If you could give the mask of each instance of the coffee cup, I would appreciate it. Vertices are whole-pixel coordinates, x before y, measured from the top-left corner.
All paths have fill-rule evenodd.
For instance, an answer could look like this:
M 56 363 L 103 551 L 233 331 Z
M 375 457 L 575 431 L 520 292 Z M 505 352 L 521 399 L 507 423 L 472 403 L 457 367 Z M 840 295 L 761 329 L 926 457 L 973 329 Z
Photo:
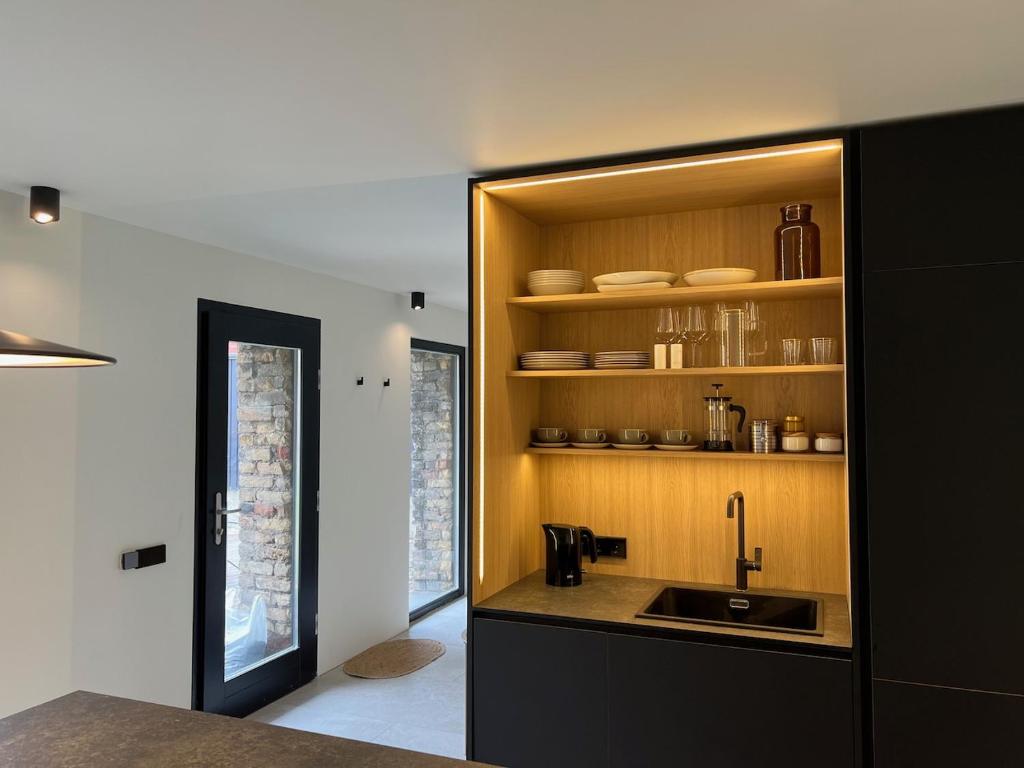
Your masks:
M 535 429 L 535 437 L 537 442 L 546 443 L 553 443 L 564 442 L 567 440 L 568 434 L 564 429 L 560 428 L 543 427 Z
M 687 429 L 666 429 L 661 432 L 663 444 L 670 445 L 684 445 L 689 443 L 691 435 Z
M 575 430 L 576 442 L 585 443 L 604 443 L 606 440 L 606 433 L 602 430 L 598 428 L 582 428 Z
M 644 430 L 635 428 L 629 428 L 625 429 L 617 430 L 618 440 L 619 444 L 643 444 L 648 442 L 649 436 Z

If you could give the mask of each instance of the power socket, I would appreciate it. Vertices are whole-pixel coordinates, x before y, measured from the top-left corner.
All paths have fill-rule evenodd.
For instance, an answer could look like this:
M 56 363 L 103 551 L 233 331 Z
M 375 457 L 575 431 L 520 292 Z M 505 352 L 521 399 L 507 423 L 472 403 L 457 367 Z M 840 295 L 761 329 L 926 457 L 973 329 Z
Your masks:
M 627 539 L 624 537 L 618 537 L 596 536 L 596 540 L 597 552 L 599 557 L 607 557 L 627 559 Z

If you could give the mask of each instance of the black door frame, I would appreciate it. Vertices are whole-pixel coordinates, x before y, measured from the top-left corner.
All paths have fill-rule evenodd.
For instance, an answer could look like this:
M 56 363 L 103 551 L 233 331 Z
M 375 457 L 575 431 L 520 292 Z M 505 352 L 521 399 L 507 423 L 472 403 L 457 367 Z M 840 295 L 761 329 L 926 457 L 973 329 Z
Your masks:
M 197 397 L 193 662 L 192 709 L 242 717 L 315 678 L 317 661 L 318 539 L 320 408 L 319 378 L 320 364 L 320 320 L 306 317 L 198 299 Z M 213 538 L 214 521 L 212 513 L 215 493 L 227 491 L 219 482 L 208 482 L 208 478 L 226 477 L 226 456 L 213 455 L 208 448 L 212 429 L 226 436 L 226 414 L 215 414 L 209 395 L 213 389 L 227 390 L 227 370 L 210 364 L 210 331 L 241 341 L 302 348 L 301 365 L 300 504 L 298 619 L 299 647 L 224 684 L 222 665 L 216 678 L 205 662 L 216 653 L 223 659 L 223 638 L 215 643 L 206 630 L 224 626 L 223 599 L 208 599 L 206 584 L 208 577 L 218 578 L 208 567 L 207 549 Z M 225 578 L 221 564 L 219 578 Z
M 457 587 L 450 592 L 410 612 L 409 615 L 410 623 L 439 608 L 464 596 L 466 588 L 466 580 L 465 576 L 468 565 L 468 552 L 466 536 L 466 498 L 467 494 L 466 477 L 466 395 L 467 391 L 466 374 L 466 347 L 414 338 L 410 339 L 410 351 L 418 350 L 455 355 L 458 361 L 458 371 L 457 416 L 455 450 L 457 455 L 454 464 L 458 476 L 454 485 L 456 491 L 457 537 L 458 562 L 457 575 Z

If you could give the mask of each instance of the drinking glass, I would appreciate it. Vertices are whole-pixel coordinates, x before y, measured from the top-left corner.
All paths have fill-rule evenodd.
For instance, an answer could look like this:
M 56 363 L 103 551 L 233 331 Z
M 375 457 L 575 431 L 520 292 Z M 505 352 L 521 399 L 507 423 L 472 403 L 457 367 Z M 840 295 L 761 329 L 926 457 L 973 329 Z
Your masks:
M 757 302 L 752 300 L 748 300 L 743 303 L 746 315 L 748 334 L 747 355 L 749 364 L 753 364 L 748 359 L 764 356 L 767 352 L 768 345 L 767 338 L 767 323 Z
M 782 349 L 784 365 L 798 365 L 802 364 L 803 356 L 803 340 L 799 338 L 788 338 L 782 340 Z
M 694 305 L 687 305 L 680 310 L 680 335 L 682 339 L 690 344 L 691 356 L 690 367 L 698 367 L 702 361 L 701 348 L 711 334 L 704 306 Z
M 679 320 L 677 310 L 673 308 L 660 308 L 657 312 L 657 323 L 655 335 L 656 339 L 656 343 L 669 345 L 677 341 L 680 334 Z
M 815 365 L 830 365 L 836 363 L 836 350 L 835 339 L 831 337 L 815 337 L 810 339 L 812 360 Z

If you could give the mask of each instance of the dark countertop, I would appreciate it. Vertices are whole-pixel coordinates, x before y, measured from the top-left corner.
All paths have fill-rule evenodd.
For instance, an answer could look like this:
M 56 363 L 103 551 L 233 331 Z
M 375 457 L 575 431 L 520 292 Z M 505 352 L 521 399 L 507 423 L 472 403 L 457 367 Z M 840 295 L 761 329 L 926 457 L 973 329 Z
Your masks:
M 824 636 L 817 636 L 704 624 L 639 618 L 634 617 L 660 589 L 666 586 L 699 587 L 732 590 L 731 586 L 700 584 L 604 574 L 587 573 L 581 586 L 569 588 L 552 587 L 545 584 L 543 570 L 538 570 L 476 605 L 474 610 L 626 625 L 632 629 L 639 627 L 674 630 L 682 635 L 697 633 L 761 639 L 775 643 L 797 646 L 813 646 L 849 650 L 852 646 L 850 622 L 846 598 L 842 595 L 750 589 L 750 594 L 779 594 L 819 598 L 824 601 Z
M 189 766 L 303 768 L 342 766 L 349 768 L 446 768 L 482 764 L 453 759 L 161 705 L 79 691 L 0 720 L 0 766 L 24 766 L 34 768 L 92 768 L 138 766 L 154 768 Z

